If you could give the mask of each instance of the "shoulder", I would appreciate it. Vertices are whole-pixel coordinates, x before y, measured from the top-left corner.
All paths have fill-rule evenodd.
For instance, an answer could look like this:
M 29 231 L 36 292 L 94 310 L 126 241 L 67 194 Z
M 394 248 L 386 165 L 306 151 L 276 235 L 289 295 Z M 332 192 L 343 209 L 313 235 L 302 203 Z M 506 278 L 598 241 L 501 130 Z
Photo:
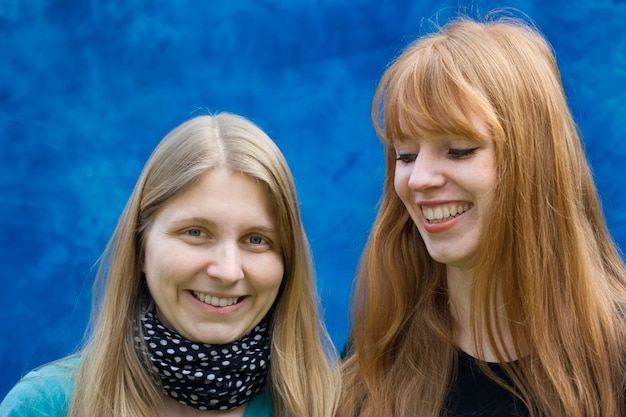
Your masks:
M 74 357 L 64 359 L 45 365 L 30 372 L 19 381 L 9 392 L 0 404 L 0 417 L 46 417 L 66 416 L 74 387 L 75 377 L 79 359 Z
M 243 417 L 273 417 L 274 415 L 273 407 L 272 402 L 272 398 L 269 392 L 265 389 L 258 394 L 250 400 Z

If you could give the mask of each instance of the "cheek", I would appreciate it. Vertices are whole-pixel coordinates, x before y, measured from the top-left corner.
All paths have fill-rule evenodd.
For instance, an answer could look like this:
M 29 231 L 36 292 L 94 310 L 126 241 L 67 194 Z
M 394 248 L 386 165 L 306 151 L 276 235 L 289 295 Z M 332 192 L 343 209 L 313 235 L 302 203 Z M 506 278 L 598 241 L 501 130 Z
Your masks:
M 402 201 L 405 201 L 405 197 L 408 190 L 408 177 L 400 170 L 396 170 L 394 177 L 394 188 L 396 193 Z
M 143 271 L 149 284 L 150 282 L 155 280 L 155 275 L 162 270 L 164 264 L 167 264 L 167 258 L 164 258 L 163 253 L 159 246 L 147 241 L 143 258 Z
M 474 177 L 480 178 L 484 178 L 482 185 L 482 190 L 483 188 L 485 194 L 489 195 L 493 195 L 497 184 L 499 175 L 496 166 L 495 156 L 491 155 L 483 161 L 479 171 L 480 175 Z M 467 177 L 472 179 L 472 176 Z
M 144 255 L 143 270 L 145 278 L 151 293 L 160 287 L 169 285 L 183 279 L 191 274 L 193 270 L 198 269 L 198 261 L 193 258 L 193 252 L 177 250 L 176 245 L 168 245 L 158 240 L 158 242 L 147 242 Z
M 274 266 L 272 272 L 268 276 L 268 282 L 269 286 L 273 288 L 277 291 L 281 284 L 284 276 L 284 266 L 281 259 L 281 262 L 275 265 Z
M 281 257 L 278 256 L 267 259 L 264 263 L 257 262 L 253 270 L 255 270 L 256 282 L 260 290 L 267 292 L 268 294 L 273 293 L 274 297 L 278 291 L 282 282 L 284 274 L 284 265 Z
M 480 185 L 481 195 L 484 201 L 491 204 L 494 198 L 497 184 L 497 179 L 493 172 L 494 171 L 486 170 L 485 169 L 483 178 L 485 179 Z

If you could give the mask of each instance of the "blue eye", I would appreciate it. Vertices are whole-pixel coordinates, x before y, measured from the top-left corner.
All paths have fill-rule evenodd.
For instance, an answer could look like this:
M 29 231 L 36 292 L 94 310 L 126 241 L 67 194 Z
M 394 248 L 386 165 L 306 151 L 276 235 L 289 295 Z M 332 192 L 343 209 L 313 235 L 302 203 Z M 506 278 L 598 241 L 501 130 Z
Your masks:
M 464 148 L 466 149 L 450 148 L 448 151 L 448 156 L 452 159 L 461 159 L 468 156 L 475 154 L 476 150 L 478 150 L 478 146 L 473 148 Z
M 266 241 L 263 237 L 259 236 L 252 236 L 249 239 L 250 244 L 259 245 L 266 243 Z
M 193 237 L 198 237 L 202 236 L 202 231 L 199 229 L 189 229 L 185 232 L 186 234 L 187 235 Z

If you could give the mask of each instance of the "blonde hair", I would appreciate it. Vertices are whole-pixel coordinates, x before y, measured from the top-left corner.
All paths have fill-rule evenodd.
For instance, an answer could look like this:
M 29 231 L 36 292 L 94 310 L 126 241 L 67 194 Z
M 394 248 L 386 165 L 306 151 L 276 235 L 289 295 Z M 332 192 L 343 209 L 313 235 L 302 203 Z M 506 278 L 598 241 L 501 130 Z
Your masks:
M 470 119 L 474 114 L 487 125 L 495 144 L 498 176 L 490 225 L 483 243 L 472 289 L 472 330 L 476 344 L 484 334 L 493 346 L 505 346 L 502 330 L 495 321 L 495 294 L 502 294 L 510 324 L 514 348 L 497 350 L 497 356 L 516 387 L 507 387 L 525 403 L 533 416 L 616 417 L 624 414 L 625 364 L 625 327 L 622 309 L 626 301 L 625 266 L 609 234 L 577 129 L 569 110 L 553 51 L 538 29 L 526 22 L 499 15 L 480 22 L 463 16 L 410 44 L 383 74 L 374 98 L 371 117 L 386 148 L 386 176 L 380 209 L 361 259 L 355 287 L 352 332 L 354 353 L 343 366 L 344 388 L 339 415 L 382 416 L 444 416 L 445 400 L 457 358 L 452 339 L 452 319 L 448 305 L 445 267 L 431 259 L 415 226 L 394 190 L 395 157 L 394 140 L 445 133 L 477 139 L 481 136 Z M 522 355 L 519 366 L 506 365 L 508 360 Z M 485 366 L 484 372 L 502 384 Z
M 212 116 L 205 115 L 192 118 L 170 132 L 157 147 L 147 162 L 130 197 L 104 253 L 97 276 L 96 289 L 103 292 L 95 309 L 91 335 L 83 351 L 70 416 L 119 417 L 144 417 L 157 415 L 163 396 L 135 347 L 135 323 L 151 298 L 141 272 L 145 233 L 159 210 L 173 198 L 196 181 L 208 170 L 220 166 L 252 176 L 265 184 L 273 200 L 285 266 L 285 275 L 274 307 L 269 384 L 277 416 L 333 416 L 339 384 L 337 373 L 332 370 L 333 348 L 318 313 L 318 302 L 309 247 L 301 220 L 293 178 L 283 155 L 269 137 L 253 123 L 242 117 L 227 113 Z

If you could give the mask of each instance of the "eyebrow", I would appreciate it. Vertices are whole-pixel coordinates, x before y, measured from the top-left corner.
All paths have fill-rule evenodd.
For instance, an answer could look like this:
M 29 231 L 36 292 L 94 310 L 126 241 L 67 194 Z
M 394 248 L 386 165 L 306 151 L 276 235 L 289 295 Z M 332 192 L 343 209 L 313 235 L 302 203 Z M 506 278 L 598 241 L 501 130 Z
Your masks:
M 184 217 L 172 220 L 171 223 L 175 225 L 190 223 L 196 223 L 212 227 L 216 227 L 218 223 L 203 217 L 193 216 L 191 217 Z M 267 233 L 277 234 L 277 228 L 258 224 L 255 225 L 247 226 L 246 229 L 255 230 L 262 232 Z

